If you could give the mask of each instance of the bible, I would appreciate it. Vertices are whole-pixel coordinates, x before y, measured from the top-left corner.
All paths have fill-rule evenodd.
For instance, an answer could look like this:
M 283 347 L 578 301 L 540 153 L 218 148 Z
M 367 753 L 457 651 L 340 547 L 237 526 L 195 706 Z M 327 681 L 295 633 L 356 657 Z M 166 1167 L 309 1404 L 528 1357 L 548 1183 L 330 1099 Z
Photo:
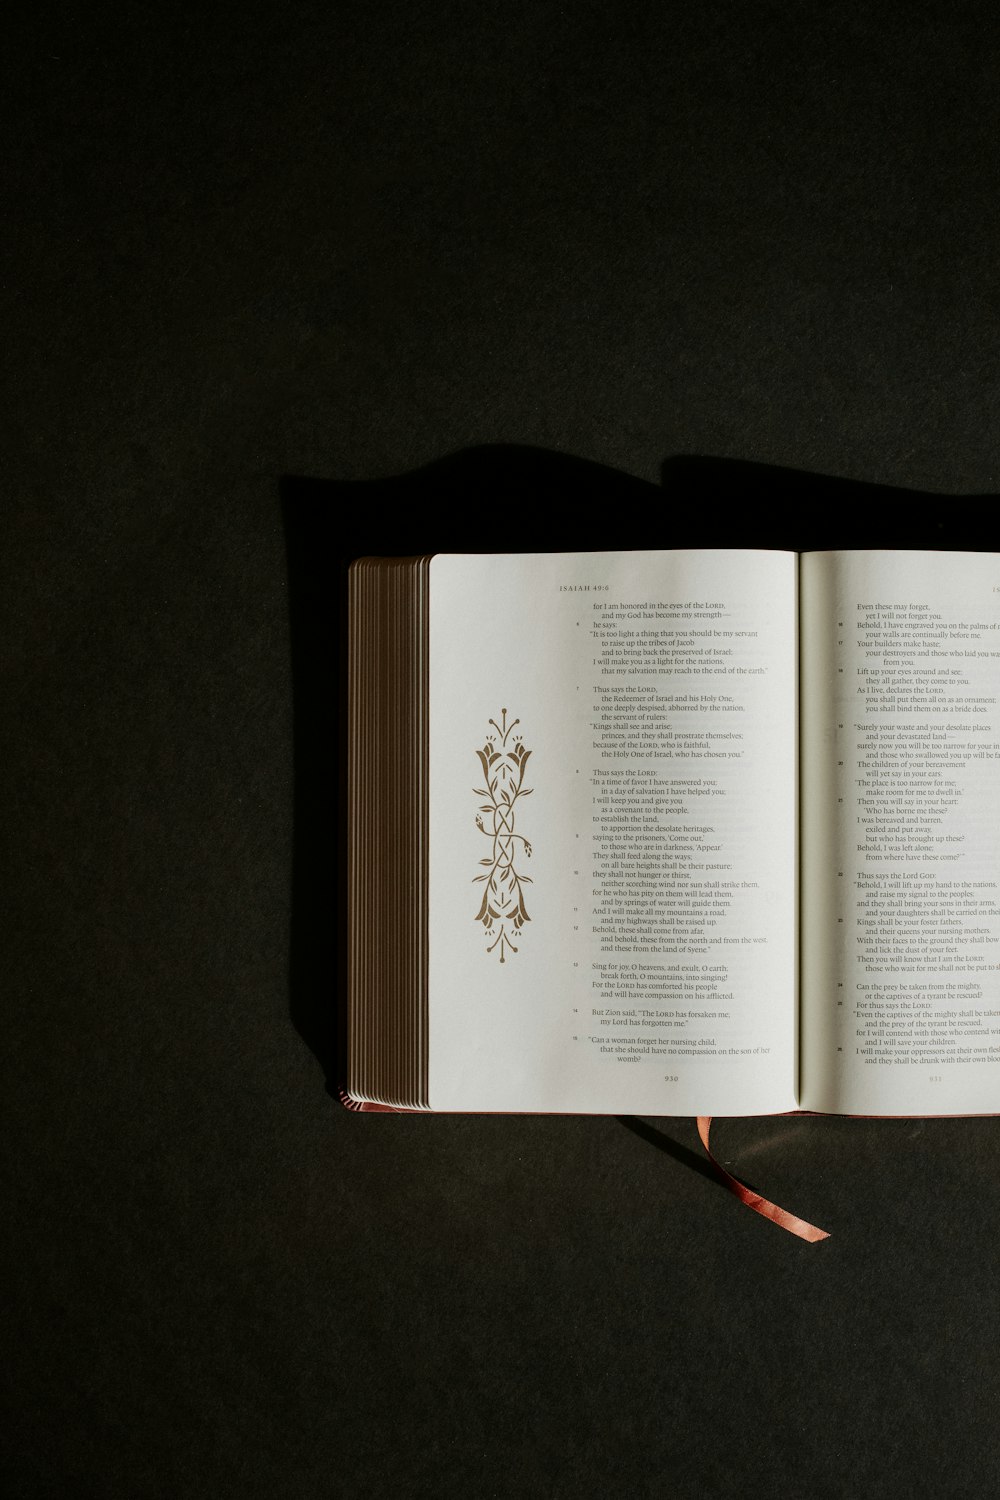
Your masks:
M 355 1103 L 407 1109 L 737 1116 L 798 1111 L 876 1115 L 950 1115 L 1000 1111 L 1000 708 L 1000 558 L 987 554 L 944 552 L 783 552 L 718 550 L 363 559 L 352 567 L 349 609 L 349 907 L 347 1096 Z

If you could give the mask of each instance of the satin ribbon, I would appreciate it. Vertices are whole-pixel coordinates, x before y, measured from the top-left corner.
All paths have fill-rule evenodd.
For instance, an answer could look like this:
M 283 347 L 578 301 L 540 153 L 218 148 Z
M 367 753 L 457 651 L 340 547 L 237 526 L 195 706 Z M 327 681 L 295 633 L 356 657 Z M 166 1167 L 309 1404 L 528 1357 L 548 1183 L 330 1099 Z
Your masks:
M 807 1241 L 818 1242 L 830 1237 L 829 1233 L 792 1214 L 752 1191 L 723 1168 L 710 1149 L 709 1139 L 712 1117 L 697 1117 L 698 1133 L 708 1158 L 724 1186 L 746 1206 L 791 1233 Z

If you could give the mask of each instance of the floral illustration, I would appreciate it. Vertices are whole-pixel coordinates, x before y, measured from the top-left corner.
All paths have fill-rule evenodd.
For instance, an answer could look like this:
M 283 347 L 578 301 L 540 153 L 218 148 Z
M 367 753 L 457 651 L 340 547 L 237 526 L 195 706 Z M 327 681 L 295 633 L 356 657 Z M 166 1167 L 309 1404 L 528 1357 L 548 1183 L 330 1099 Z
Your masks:
M 519 857 L 531 858 L 531 845 L 524 836 L 515 832 L 515 804 L 533 790 L 524 786 L 524 773 L 531 751 L 525 748 L 521 734 L 513 733 L 521 721 L 515 718 L 508 726 L 507 709 L 502 708 L 500 724 L 490 718 L 491 732 L 487 734 L 484 746 L 476 750 L 486 785 L 474 789 L 476 795 L 489 799 L 481 804 L 475 822 L 480 832 L 491 841 L 491 854 L 479 861 L 486 871 L 474 878 L 474 883 L 484 883 L 485 889 L 476 920 L 482 922 L 488 939 L 487 953 L 499 950 L 500 963 L 504 963 L 507 949 L 516 953 L 518 949 L 512 938 L 530 919 L 526 907 L 523 887 L 533 882 L 515 866 Z

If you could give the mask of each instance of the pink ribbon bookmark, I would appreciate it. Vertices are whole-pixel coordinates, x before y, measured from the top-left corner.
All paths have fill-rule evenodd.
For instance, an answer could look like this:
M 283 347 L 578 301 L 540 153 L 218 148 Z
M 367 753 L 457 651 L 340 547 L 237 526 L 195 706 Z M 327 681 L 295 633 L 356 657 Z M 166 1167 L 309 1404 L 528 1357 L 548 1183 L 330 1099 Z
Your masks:
M 829 1233 L 799 1218 L 752 1191 L 723 1168 L 710 1149 L 709 1140 L 712 1117 L 697 1117 L 697 1127 L 701 1141 L 711 1163 L 724 1186 L 749 1208 L 793 1234 L 807 1241 L 818 1242 L 830 1237 Z

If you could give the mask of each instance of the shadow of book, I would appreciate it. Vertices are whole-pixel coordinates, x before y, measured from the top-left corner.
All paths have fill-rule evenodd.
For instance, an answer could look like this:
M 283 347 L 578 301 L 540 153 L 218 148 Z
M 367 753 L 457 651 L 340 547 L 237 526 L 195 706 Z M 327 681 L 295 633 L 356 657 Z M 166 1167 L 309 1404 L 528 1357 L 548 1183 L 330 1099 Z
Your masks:
M 982 494 L 956 495 L 905 489 L 747 461 L 691 455 L 673 455 L 661 465 L 662 492 L 676 523 L 668 546 L 773 548 L 799 551 L 867 549 L 990 550 L 997 544 L 996 496 Z

